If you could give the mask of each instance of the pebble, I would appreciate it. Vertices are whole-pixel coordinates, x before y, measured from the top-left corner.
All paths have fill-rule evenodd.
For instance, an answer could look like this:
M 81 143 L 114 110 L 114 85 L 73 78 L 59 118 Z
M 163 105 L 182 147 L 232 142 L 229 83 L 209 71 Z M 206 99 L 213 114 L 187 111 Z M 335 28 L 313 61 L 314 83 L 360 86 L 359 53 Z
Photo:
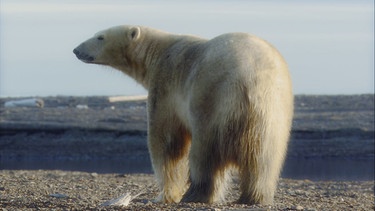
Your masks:
M 304 207 L 303 207 L 299 205 L 295 206 L 294 206 L 290 209 L 295 210 L 301 211 L 299 210 L 304 210 Z
M 76 108 L 79 109 L 89 109 L 88 105 L 77 105 Z
M 49 195 L 50 197 L 61 198 L 68 198 L 68 196 L 64 194 L 56 193 L 55 194 L 51 194 Z

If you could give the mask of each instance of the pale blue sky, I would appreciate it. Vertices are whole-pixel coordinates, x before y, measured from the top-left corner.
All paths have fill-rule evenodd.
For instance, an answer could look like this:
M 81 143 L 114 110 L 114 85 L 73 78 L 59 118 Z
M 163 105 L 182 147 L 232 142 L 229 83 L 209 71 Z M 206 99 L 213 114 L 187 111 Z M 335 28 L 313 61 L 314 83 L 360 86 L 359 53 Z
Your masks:
M 248 32 L 264 38 L 278 48 L 288 62 L 293 80 L 295 94 L 349 94 L 374 93 L 374 9 L 373 0 L 333 1 L 223 1 L 73 1 L 40 1 L 0 0 L 0 96 L 107 95 L 133 95 L 146 94 L 145 90 L 128 77 L 107 67 L 85 64 L 76 59 L 72 51 L 74 47 L 100 30 L 116 25 L 126 24 L 143 25 L 179 34 L 192 34 L 208 38 L 212 38 L 225 32 Z

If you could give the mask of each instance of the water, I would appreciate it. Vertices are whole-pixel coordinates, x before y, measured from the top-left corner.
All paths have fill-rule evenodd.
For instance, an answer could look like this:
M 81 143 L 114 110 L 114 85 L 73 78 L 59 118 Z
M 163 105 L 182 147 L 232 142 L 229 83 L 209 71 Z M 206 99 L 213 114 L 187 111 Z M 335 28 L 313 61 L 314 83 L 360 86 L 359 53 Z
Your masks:
M 345 181 L 363 181 L 374 180 L 374 158 L 362 159 L 325 158 L 315 158 L 311 159 L 297 158 L 288 158 L 285 163 L 281 178 L 300 179 L 306 179 L 314 181 L 324 181 L 328 180 Z M 1 160 L 0 163 L 1 169 L 9 169 L 16 170 L 20 169 L 25 170 L 38 170 L 36 169 L 53 170 L 80 171 L 102 173 L 117 173 L 121 174 L 142 173 L 152 173 L 151 163 L 149 158 L 143 158 L 139 159 L 119 159 L 107 160 L 103 159 L 91 160 L 65 160 L 61 161 L 49 160 L 27 160 L 19 161 L 11 160 L 5 161 Z
M 347 180 L 361 181 L 370 180 L 374 180 L 374 158 L 364 159 L 336 158 L 313 158 L 309 159 L 299 158 L 290 158 L 286 160 L 282 175 L 283 178 L 300 179 L 307 179 L 315 181 L 320 180 L 338 180 L 342 181 Z
M 149 159 L 133 159 L 129 160 L 125 159 L 101 160 L 103 159 L 91 160 L 62 160 L 58 161 L 54 160 L 31 160 L 15 161 L 17 160 L 0 161 L 1 169 L 18 170 L 36 170 L 40 169 L 47 170 L 53 170 L 76 171 L 92 172 L 101 173 L 118 173 L 122 174 L 141 173 L 152 173 L 151 163 Z

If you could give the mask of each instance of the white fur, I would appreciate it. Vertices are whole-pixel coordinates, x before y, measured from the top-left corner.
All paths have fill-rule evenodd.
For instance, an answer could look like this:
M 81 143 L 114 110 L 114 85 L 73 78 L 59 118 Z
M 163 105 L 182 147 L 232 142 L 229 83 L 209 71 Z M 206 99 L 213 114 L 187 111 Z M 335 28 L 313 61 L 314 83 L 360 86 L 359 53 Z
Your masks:
M 149 136 L 148 144 L 154 170 L 161 192 L 159 199 L 162 202 L 218 202 L 223 196 L 229 168 L 238 168 L 241 181 L 241 196 L 238 202 L 252 204 L 256 203 L 267 204 L 272 203 L 278 180 L 286 152 L 293 112 L 293 97 L 291 83 L 287 65 L 278 51 L 265 41 L 254 36 L 242 33 L 225 34 L 209 40 L 187 35 L 174 35 L 145 27 L 133 26 L 118 26 L 100 32 L 74 50 L 78 58 L 88 63 L 101 64 L 111 66 L 129 75 L 149 90 L 148 105 L 148 128 Z

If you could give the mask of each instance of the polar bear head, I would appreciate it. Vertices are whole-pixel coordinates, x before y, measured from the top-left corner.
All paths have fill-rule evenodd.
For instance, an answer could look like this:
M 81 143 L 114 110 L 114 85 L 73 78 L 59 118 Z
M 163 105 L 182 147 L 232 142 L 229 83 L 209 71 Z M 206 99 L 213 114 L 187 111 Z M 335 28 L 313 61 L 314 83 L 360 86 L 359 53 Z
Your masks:
M 77 58 L 86 63 L 99 64 L 113 66 L 113 67 L 120 66 L 126 66 L 127 54 L 130 53 L 132 44 L 140 38 L 140 27 L 134 26 L 117 26 L 96 33 L 93 37 L 87 40 L 74 49 L 73 51 Z

